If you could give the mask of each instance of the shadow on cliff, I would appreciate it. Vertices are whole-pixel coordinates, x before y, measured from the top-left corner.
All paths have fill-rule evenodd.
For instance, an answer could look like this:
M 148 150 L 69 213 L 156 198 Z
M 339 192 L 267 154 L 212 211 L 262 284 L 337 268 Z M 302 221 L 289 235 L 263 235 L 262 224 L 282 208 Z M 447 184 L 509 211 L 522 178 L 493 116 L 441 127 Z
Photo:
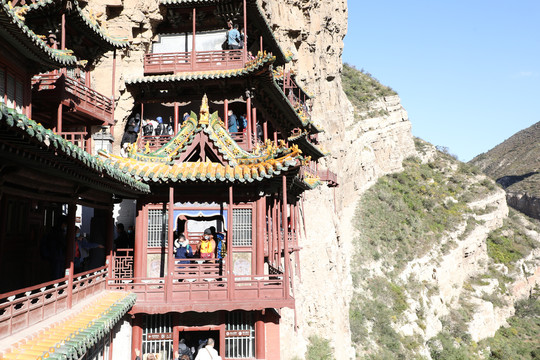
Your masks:
M 529 172 L 529 173 L 521 175 L 516 175 L 504 176 L 497 179 L 496 182 L 501 185 L 505 189 L 514 184 L 524 180 L 529 177 L 540 173 L 538 172 Z

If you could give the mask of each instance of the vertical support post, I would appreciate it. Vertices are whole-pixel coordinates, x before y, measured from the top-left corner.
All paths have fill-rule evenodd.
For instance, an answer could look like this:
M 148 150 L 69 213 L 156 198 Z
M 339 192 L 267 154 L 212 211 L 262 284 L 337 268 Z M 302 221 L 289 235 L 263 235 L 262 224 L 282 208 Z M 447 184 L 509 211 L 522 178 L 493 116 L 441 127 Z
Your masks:
M 253 134 L 254 140 L 255 145 L 258 141 L 257 124 L 257 120 L 256 109 L 254 106 L 252 109 Z
M 256 201 L 256 216 L 257 220 L 256 225 L 256 274 L 260 275 L 264 274 L 264 256 L 265 232 L 264 230 L 266 226 L 265 210 L 266 206 L 266 199 L 264 195 Z
M 62 108 L 63 106 L 61 102 L 58 104 L 57 113 L 57 120 L 56 133 L 60 135 L 62 132 Z
M 91 127 L 92 126 L 88 125 L 86 127 L 86 134 L 84 138 L 85 142 L 85 151 L 89 153 L 90 155 L 92 152 L 92 142 L 91 131 Z
M 282 200 L 276 199 L 276 221 L 277 227 L 276 225 L 277 236 L 276 238 L 277 242 L 276 246 L 277 252 L 277 262 L 278 268 L 280 267 L 281 263 L 281 258 L 282 248 L 281 244 L 282 236 L 281 212 L 282 207 L 280 205 Z
M 243 0 L 243 21 L 244 37 L 243 56 L 243 60 L 244 64 L 247 63 L 247 41 L 248 37 L 247 30 L 247 11 L 246 0 Z
M 110 128 L 111 136 L 114 132 L 114 126 L 113 128 L 115 116 L 114 118 L 115 108 L 115 90 L 116 70 L 116 49 L 113 50 L 112 79 L 112 100 L 111 107 L 112 105 L 111 113 L 112 111 L 111 120 L 111 126 Z
M 135 359 L 135 349 L 137 349 L 141 351 L 141 359 L 142 357 L 142 351 L 141 346 L 142 348 L 143 321 L 142 316 L 144 315 L 139 313 L 134 316 L 132 324 L 132 338 L 131 359 Z
M 263 52 L 263 38 L 261 34 L 260 39 L 260 50 L 258 51 Z
M 61 20 L 61 50 L 65 50 L 66 42 L 66 25 L 65 8 L 62 13 Z M 65 68 L 63 70 L 65 73 Z
M 144 223 L 145 225 L 144 217 L 145 213 L 144 208 L 145 207 L 138 202 L 137 203 L 136 216 L 135 233 L 134 256 L 134 272 L 133 277 L 138 278 L 142 277 L 143 273 L 143 256 L 145 252 L 144 249 Z
M 260 311 L 256 313 L 255 330 L 255 359 L 266 359 L 265 348 L 265 332 L 264 315 Z
M 192 43 L 191 62 L 191 69 L 193 70 L 195 69 L 196 57 L 195 51 L 196 45 L 196 39 L 195 41 L 196 33 L 196 9 L 194 6 L 193 11 L 193 18 L 192 27 L 193 31 L 192 36 Z
M 268 130 L 267 121 L 264 121 L 263 124 L 263 137 L 265 144 L 268 138 Z
M 105 241 L 105 251 L 107 259 L 108 269 L 108 278 L 113 278 L 113 263 L 114 259 L 113 254 L 113 244 L 114 240 L 113 237 L 114 229 L 113 208 L 111 204 L 111 207 L 107 209 L 106 214 L 106 218 Z
M 232 250 L 233 246 L 233 185 L 229 185 L 229 198 L 227 216 L 227 260 L 226 258 L 227 266 L 228 297 L 231 301 L 234 297 L 234 275 L 232 267 L 232 258 L 233 254 Z
M 68 204 L 67 224 L 66 241 L 66 266 L 68 272 L 67 295 L 67 307 L 69 310 L 72 306 L 73 292 L 73 278 L 74 266 L 75 244 L 75 226 L 76 208 L 76 204 L 73 202 Z
M 288 239 L 287 208 L 287 179 L 286 174 L 282 176 L 283 187 L 282 192 L 283 190 L 283 207 L 282 220 L 283 226 L 284 248 L 284 285 L 285 297 L 288 298 L 289 296 L 289 288 L 290 282 L 289 277 L 290 267 Z
M 278 233 L 277 204 L 277 200 L 274 196 L 272 206 L 272 252 L 271 256 L 272 260 L 272 264 L 275 268 L 276 266 L 276 255 L 278 247 Z
M 277 131 L 274 131 L 274 141 L 276 147 L 278 143 L 277 135 Z
M 228 132 L 228 101 L 226 98 L 224 101 L 224 120 L 225 128 Z
M 168 258 L 167 265 L 166 288 L 166 302 L 170 303 L 172 299 L 172 290 L 174 274 L 174 261 L 173 246 L 174 238 L 173 240 L 174 212 L 174 187 L 170 186 L 169 189 L 168 217 L 168 238 L 167 260 Z
M 248 139 L 248 151 L 252 151 L 252 131 L 251 126 L 252 128 L 251 115 L 251 95 L 248 90 L 248 95 L 246 100 L 246 104 L 247 110 L 246 108 L 247 121 L 248 125 L 246 130 Z
M 178 132 L 179 118 L 179 106 L 178 102 L 175 102 L 174 105 L 174 134 L 175 136 Z

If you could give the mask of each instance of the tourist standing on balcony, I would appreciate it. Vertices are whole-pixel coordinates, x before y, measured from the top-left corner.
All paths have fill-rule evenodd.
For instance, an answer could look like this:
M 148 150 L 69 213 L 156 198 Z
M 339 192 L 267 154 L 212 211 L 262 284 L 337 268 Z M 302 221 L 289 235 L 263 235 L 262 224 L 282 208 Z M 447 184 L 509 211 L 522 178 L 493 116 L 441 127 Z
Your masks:
M 213 240 L 212 232 L 210 228 L 204 229 L 204 233 L 200 243 L 200 247 L 199 251 L 200 253 L 200 257 L 203 259 L 211 259 L 215 258 L 215 254 L 214 252 L 216 247 L 216 243 L 214 239 Z
M 238 24 L 234 24 L 233 28 L 229 30 L 227 34 L 228 48 L 231 49 L 239 49 L 241 48 L 240 44 L 241 40 L 241 36 L 239 31 L 238 30 Z
M 183 259 L 192 258 L 194 254 L 188 240 L 186 239 L 184 235 L 180 235 L 178 239 L 174 242 L 174 248 L 175 258 L 178 259 Z M 181 260 L 177 262 L 180 264 L 188 264 L 191 262 L 188 260 Z
M 234 133 L 238 132 L 238 123 L 236 115 L 234 114 L 232 110 L 229 110 L 228 113 L 228 129 L 229 133 Z

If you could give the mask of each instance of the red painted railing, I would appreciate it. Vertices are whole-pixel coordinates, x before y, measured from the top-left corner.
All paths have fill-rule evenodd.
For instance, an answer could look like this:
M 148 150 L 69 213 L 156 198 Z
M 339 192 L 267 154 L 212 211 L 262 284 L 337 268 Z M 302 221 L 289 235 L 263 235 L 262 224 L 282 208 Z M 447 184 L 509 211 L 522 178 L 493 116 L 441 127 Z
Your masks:
M 153 53 L 145 55 L 144 66 L 144 70 L 145 74 L 161 74 L 188 71 L 221 70 L 241 68 L 244 66 L 244 61 L 243 50 L 219 50 L 215 51 L 196 51 L 194 60 L 191 52 L 167 53 Z
M 61 100 L 69 106 L 73 106 L 75 110 L 82 111 L 95 118 L 110 124 L 113 122 L 113 108 L 112 99 L 103 95 L 96 91 L 88 87 L 79 81 L 60 73 L 47 73 L 35 76 L 32 80 L 33 85 L 36 86 L 38 91 L 53 90 L 55 89 L 62 90 Z
M 105 281 L 107 273 L 105 266 L 75 275 L 72 289 L 69 289 L 67 277 L 0 295 L 0 339 L 11 335 L 28 327 L 55 315 L 67 309 L 67 302 L 68 294 L 71 290 L 73 297 L 72 306 L 86 297 L 105 289 Z
M 153 136 L 140 136 L 139 139 L 138 144 L 138 148 L 140 151 L 145 149 L 147 144 L 150 151 L 154 151 L 159 149 L 162 147 L 171 140 L 172 136 L 173 135 L 163 135 L 155 136 L 151 135 Z

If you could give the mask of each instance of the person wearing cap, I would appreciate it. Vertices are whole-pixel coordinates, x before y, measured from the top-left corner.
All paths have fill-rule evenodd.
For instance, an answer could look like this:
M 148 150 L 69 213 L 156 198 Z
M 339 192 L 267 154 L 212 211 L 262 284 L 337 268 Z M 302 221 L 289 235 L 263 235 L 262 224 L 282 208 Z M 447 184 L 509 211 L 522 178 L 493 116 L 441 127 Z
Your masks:
M 206 228 L 208 229 L 205 229 L 203 235 L 201 239 L 199 253 L 200 251 L 200 257 L 203 259 L 211 259 L 215 258 L 215 256 L 214 252 L 216 247 L 216 243 L 214 239 L 213 240 L 212 232 L 210 228 Z

